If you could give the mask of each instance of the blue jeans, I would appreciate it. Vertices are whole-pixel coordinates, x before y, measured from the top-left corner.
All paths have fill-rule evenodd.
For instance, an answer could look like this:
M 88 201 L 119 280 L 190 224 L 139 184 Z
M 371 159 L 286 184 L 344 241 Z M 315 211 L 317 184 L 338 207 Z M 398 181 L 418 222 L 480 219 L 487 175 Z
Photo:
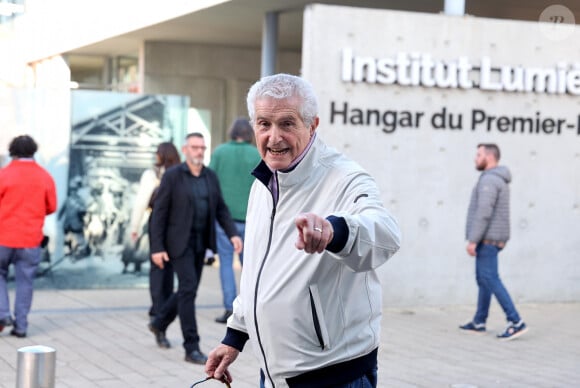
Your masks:
M 7 277 L 10 263 L 14 264 L 15 284 L 16 288 L 14 308 L 14 317 L 15 321 L 14 328 L 18 333 L 26 333 L 28 326 L 28 322 L 27 317 L 31 307 L 33 294 L 33 284 L 36 272 L 41 259 L 41 248 L 11 248 L 0 245 L 0 319 L 11 317 L 9 297 L 7 287 Z
M 333 386 L 332 388 L 377 388 L 377 373 L 378 369 L 374 368 L 364 375 L 348 383 L 341 385 Z M 260 372 L 260 388 L 265 388 L 265 376 L 262 370 Z
M 488 317 L 489 309 L 492 295 L 494 295 L 506 315 L 508 321 L 517 323 L 521 319 L 508 292 L 500 279 L 498 271 L 498 254 L 501 248 L 491 245 L 479 243 L 476 249 L 476 279 L 479 288 L 477 310 L 474 319 L 474 323 L 485 323 Z
M 232 243 L 219 224 L 216 222 L 217 253 L 219 257 L 220 267 L 219 265 L 221 283 L 223 298 L 223 303 L 226 310 L 233 311 L 233 302 L 237 294 L 236 281 L 233 268 L 233 256 L 234 252 Z M 234 222 L 240 237 L 244 242 L 245 228 L 245 223 L 236 221 Z M 243 255 L 240 253 L 240 261 L 243 262 Z

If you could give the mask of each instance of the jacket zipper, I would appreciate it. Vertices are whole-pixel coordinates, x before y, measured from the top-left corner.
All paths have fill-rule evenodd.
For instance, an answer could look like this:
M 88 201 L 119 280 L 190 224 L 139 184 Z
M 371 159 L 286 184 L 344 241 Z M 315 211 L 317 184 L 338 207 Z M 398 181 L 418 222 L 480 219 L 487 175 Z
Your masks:
M 310 301 L 311 305 L 313 322 L 314 327 L 319 344 L 322 350 L 324 350 L 325 345 L 319 320 L 318 319 L 316 305 L 311 290 L 309 290 Z
M 261 340 L 260 333 L 258 325 L 257 312 L 257 308 L 258 290 L 262 272 L 270 250 L 271 246 L 274 220 L 276 212 L 276 201 L 273 197 L 274 204 L 271 215 L 269 235 L 268 241 L 267 248 L 262 261 L 258 274 L 255 287 L 254 298 L 254 319 L 256 331 L 257 338 L 261 353 L 264 360 L 264 364 L 266 369 L 266 374 L 271 383 L 273 388 L 275 388 L 274 382 L 270 374 L 263 345 Z

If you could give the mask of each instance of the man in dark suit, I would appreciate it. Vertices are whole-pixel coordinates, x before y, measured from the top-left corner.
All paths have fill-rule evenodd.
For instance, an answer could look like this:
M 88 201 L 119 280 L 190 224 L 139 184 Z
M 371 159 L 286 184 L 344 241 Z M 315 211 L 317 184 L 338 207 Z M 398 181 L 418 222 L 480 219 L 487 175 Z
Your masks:
M 178 278 L 178 290 L 164 305 L 160 314 L 149 325 L 149 329 L 155 334 L 157 343 L 161 347 L 169 349 L 170 345 L 165 336 L 165 331 L 177 314 L 179 316 L 186 354 L 185 361 L 204 365 L 208 357 L 200 351 L 195 311 L 195 299 L 202 273 L 206 249 L 216 250 L 216 241 L 215 220 L 225 230 L 237 253 L 242 251 L 242 241 L 222 196 L 217 176 L 202 164 L 206 146 L 203 136 L 199 133 L 190 133 L 186 138 L 182 149 L 186 162 L 170 168 L 164 174 L 159 187 L 151 217 L 150 232 L 150 240 L 153 263 L 162 269 L 165 262 L 171 261 Z

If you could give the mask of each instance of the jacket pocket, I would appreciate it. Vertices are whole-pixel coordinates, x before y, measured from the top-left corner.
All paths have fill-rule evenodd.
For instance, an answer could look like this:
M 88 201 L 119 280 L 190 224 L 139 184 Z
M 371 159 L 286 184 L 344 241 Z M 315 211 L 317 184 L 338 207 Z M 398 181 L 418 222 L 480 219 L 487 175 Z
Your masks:
M 320 346 L 321 350 L 330 349 L 330 344 L 328 332 L 324 316 L 318 288 L 316 285 L 309 285 L 309 292 L 312 316 L 313 324 L 317 339 Z

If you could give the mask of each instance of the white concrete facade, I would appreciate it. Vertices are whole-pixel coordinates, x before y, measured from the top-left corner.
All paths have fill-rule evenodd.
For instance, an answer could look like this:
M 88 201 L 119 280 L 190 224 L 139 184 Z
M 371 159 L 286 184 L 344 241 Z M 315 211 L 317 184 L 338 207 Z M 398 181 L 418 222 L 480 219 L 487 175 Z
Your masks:
M 500 256 L 500 273 L 515 302 L 580 301 L 580 238 L 576 229 L 580 222 L 580 97 L 575 93 L 580 86 L 575 73 L 580 65 L 579 28 L 570 24 L 562 34 L 545 23 L 515 21 L 332 6 L 314 5 L 306 9 L 302 52 L 280 50 L 276 71 L 302 75 L 313 83 L 320 96 L 321 122 L 319 132 L 324 139 L 362 164 L 376 177 L 387 207 L 396 215 L 403 229 L 403 246 L 400 253 L 381 270 L 386 305 L 475 303 L 476 291 L 473 260 L 465 252 L 464 226 L 469 194 L 478 177 L 473 161 L 478 142 L 497 142 L 502 151 L 502 162 L 512 170 L 512 239 Z M 198 1 L 171 0 L 159 16 L 139 14 L 137 19 L 128 19 L 132 9 L 143 10 L 142 2 L 101 2 L 83 10 L 83 19 L 58 23 L 59 9 L 68 9 L 71 14 L 81 6 L 70 0 L 51 2 L 54 7 L 42 13 L 42 0 L 29 0 L 31 19 L 16 23 L 14 30 L 20 35 L 32 24 L 32 35 L 8 41 L 0 40 L 0 48 L 13 54 L 2 65 L 0 100 L 4 113 L 0 118 L 0 155 L 12 137 L 32 127 L 32 135 L 43 140 L 59 139 L 41 150 L 42 163 L 64 172 L 63 162 L 69 134 L 69 85 L 59 54 L 67 50 L 217 4 L 222 1 Z M 212 145 L 225 140 L 226 127 L 237 115 L 246 115 L 245 96 L 249 86 L 260 76 L 261 49 L 255 48 L 169 41 L 144 41 L 141 54 L 143 92 L 188 95 L 192 106 L 211 112 Z M 531 85 L 540 91 L 520 92 L 489 89 L 509 87 L 500 83 L 502 66 L 512 73 L 536 70 L 556 73 L 556 84 Z M 59 98 L 23 103 L 26 120 L 16 123 L 16 111 L 8 106 L 15 99 L 11 87 L 23 85 L 54 89 Z M 375 82 L 357 82 L 355 62 L 372 61 L 379 69 Z M 429 63 L 440 63 L 443 70 L 456 67 L 455 78 L 432 77 Z M 42 62 L 34 63 L 34 83 L 27 82 L 27 63 L 46 57 L 46 68 L 57 68 L 56 73 L 44 74 Z M 345 81 L 345 56 L 350 55 L 351 80 Z M 481 78 L 488 63 L 493 77 L 485 82 Z M 113 28 L 102 28 L 94 20 L 112 23 Z M 407 66 L 408 72 L 397 73 L 396 65 Z M 446 83 L 457 83 L 457 87 L 437 87 Z M 533 130 L 520 132 L 528 122 Z M 31 51 L 18 50 L 29 45 Z
M 311 81 L 319 93 L 321 121 L 319 131 L 324 139 L 359 162 L 374 175 L 382 191 L 385 204 L 399 220 L 404 235 L 400 253 L 381 269 L 385 303 L 389 305 L 475 303 L 477 294 L 473 260 L 465 251 L 465 220 L 470 194 L 479 176 L 474 166 L 476 147 L 480 142 L 496 142 L 502 150 L 501 164 L 508 165 L 513 175 L 511 190 L 511 240 L 500 255 L 500 274 L 515 301 L 580 301 L 580 236 L 577 231 L 580 220 L 580 98 L 576 93 L 580 52 L 575 44 L 580 38 L 577 25 L 565 39 L 554 40 L 539 23 L 427 14 L 314 5 L 306 9 L 302 68 L 304 77 Z M 530 69 L 553 69 L 565 92 L 547 93 L 548 85 L 536 85 L 536 91 L 526 92 L 482 90 L 485 85 L 498 87 L 501 66 L 520 67 L 524 73 Z M 434 66 L 421 73 L 421 59 L 429 55 L 432 61 L 445 61 L 448 69 L 458 65 L 462 56 L 472 67 L 464 65 L 463 84 L 471 84 L 471 88 L 433 86 Z M 374 62 L 380 70 L 377 82 L 343 81 L 345 47 L 360 61 Z M 491 63 L 491 80 L 483 80 L 486 57 Z M 373 116 L 366 122 L 368 110 L 378 111 L 382 120 Z M 399 61 L 397 70 L 397 55 L 408 55 L 409 62 Z M 346 66 L 356 66 L 352 56 L 348 56 Z M 367 80 L 373 78 L 365 67 Z M 399 77 L 398 83 L 392 84 L 393 77 Z
M 260 50 L 236 47 L 214 46 L 175 42 L 146 42 L 144 52 L 144 89 L 149 93 L 180 94 L 190 96 L 190 106 L 210 111 L 212 120 L 212 143 L 217 145 L 226 140 L 227 128 L 238 115 L 248 117 L 245 98 L 249 88 L 260 76 Z M 277 71 L 298 74 L 300 70 L 301 52 L 282 51 L 278 54 Z

